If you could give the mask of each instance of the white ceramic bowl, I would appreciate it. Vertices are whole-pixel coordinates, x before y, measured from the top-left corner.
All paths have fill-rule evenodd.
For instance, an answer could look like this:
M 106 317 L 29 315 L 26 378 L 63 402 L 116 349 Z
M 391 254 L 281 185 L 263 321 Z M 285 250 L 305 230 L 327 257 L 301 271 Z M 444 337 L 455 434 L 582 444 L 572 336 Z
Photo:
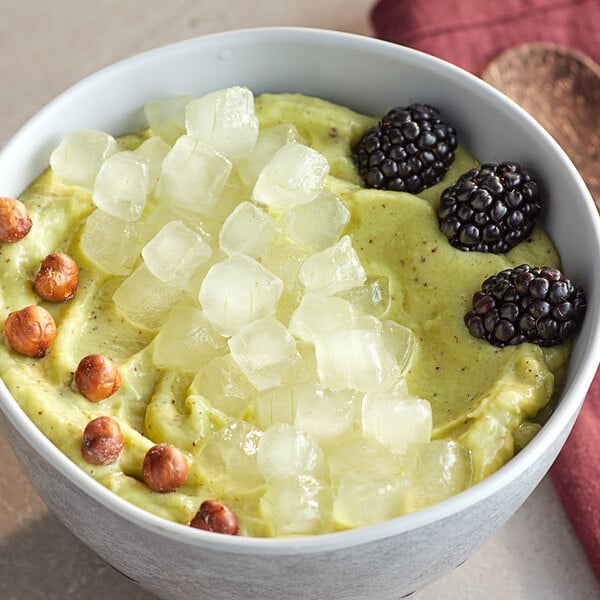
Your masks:
M 47 165 L 49 154 L 69 129 L 94 128 L 118 134 L 143 126 L 140 107 L 147 101 L 181 94 L 199 95 L 234 84 L 249 86 L 255 92 L 297 91 L 330 99 L 366 113 L 379 114 L 398 104 L 422 100 L 439 106 L 460 131 L 461 141 L 481 161 L 522 160 L 537 172 L 548 194 L 549 209 L 542 219 L 561 252 L 565 272 L 586 288 L 589 305 L 583 330 L 577 336 L 565 388 L 555 413 L 530 445 L 494 475 L 455 497 L 417 513 L 361 529 L 299 539 L 250 539 L 210 534 L 155 517 L 122 500 L 85 475 L 60 452 L 34 426 L 0 382 L 0 421 L 16 454 L 49 508 L 84 542 L 124 574 L 165 599 L 263 599 L 271 598 L 396 599 L 415 591 L 461 563 L 518 509 L 549 469 L 571 429 L 598 364 L 600 338 L 599 293 L 600 235 L 599 219 L 591 197 L 570 161 L 544 130 L 513 103 L 476 78 L 444 62 L 400 46 L 358 36 L 320 30 L 277 28 L 228 32 L 185 41 L 130 58 L 84 79 L 41 110 L 17 133 L 0 154 L 1 195 L 17 195 Z

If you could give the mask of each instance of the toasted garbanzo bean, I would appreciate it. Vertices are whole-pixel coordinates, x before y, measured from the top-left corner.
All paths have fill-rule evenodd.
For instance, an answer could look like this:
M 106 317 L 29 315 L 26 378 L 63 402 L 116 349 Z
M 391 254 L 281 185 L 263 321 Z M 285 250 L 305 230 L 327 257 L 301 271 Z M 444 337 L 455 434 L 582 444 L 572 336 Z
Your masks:
M 4 326 L 4 332 L 8 343 L 13 350 L 23 355 L 35 358 L 43 357 L 55 339 L 57 331 L 55 322 L 51 314 L 41 306 L 31 305 L 19 310 L 9 313 Z
M 47 301 L 56 302 L 65 302 L 73 298 L 78 286 L 79 280 L 79 273 L 78 268 L 75 262 L 71 257 L 64 253 L 56 252 L 45 257 L 35 278 L 33 284 L 34 289 L 39 296 Z
M 99 354 L 92 354 L 84 357 L 79 363 L 74 376 L 75 384 L 78 391 L 90 401 L 95 402 L 106 399 L 117 391 L 120 387 L 122 382 L 122 378 L 118 369 L 114 363 L 109 357 Z

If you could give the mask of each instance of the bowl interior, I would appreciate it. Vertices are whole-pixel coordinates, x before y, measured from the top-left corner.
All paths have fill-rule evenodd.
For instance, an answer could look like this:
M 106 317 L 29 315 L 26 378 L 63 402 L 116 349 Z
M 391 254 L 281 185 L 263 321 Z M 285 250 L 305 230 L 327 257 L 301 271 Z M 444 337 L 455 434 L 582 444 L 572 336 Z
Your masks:
M 268 28 L 216 34 L 179 43 L 130 58 L 86 78 L 41 110 L 13 137 L 0 154 L 0 194 L 17 196 L 47 164 L 50 152 L 68 131 L 75 129 L 99 129 L 118 135 L 144 126 L 141 107 L 147 101 L 183 94 L 198 95 L 232 85 L 246 85 L 257 94 L 263 92 L 300 92 L 329 99 L 365 113 L 380 114 L 399 104 L 418 101 L 436 104 L 459 131 L 460 140 L 481 162 L 513 159 L 525 163 L 539 174 L 549 201 L 542 220 L 560 250 L 565 270 L 585 287 L 590 301 L 585 326 L 577 337 L 565 388 L 557 412 L 530 445 L 499 472 L 454 498 L 413 515 L 401 517 L 383 527 L 374 527 L 291 542 L 280 540 L 218 540 L 225 544 L 300 546 L 315 548 L 333 536 L 345 545 L 371 537 L 384 536 L 431 521 L 482 500 L 529 467 L 575 417 L 594 374 L 600 353 L 600 318 L 598 306 L 590 300 L 599 296 L 597 266 L 600 256 L 600 237 L 597 211 L 579 175 L 560 148 L 540 126 L 514 104 L 480 80 L 440 60 L 403 47 L 355 35 L 319 30 L 288 28 Z M 127 516 L 179 536 L 187 536 L 181 527 L 155 518 L 120 500 L 87 478 L 45 439 L 19 409 L 4 387 L 0 386 L 0 408 L 37 451 L 46 455 L 67 477 Z

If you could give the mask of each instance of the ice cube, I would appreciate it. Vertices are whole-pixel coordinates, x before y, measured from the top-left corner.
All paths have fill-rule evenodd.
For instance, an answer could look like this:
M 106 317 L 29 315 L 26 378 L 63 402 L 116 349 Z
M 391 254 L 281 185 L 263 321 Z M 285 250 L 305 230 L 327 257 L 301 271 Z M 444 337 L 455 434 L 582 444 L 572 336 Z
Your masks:
M 423 399 L 407 396 L 402 396 L 388 392 L 373 391 L 364 395 L 362 409 L 362 426 L 365 434 L 370 435 L 382 443 L 388 445 L 397 452 L 401 452 L 410 444 L 426 442 L 430 441 L 432 430 L 432 413 L 430 403 Z
M 340 293 L 340 297 L 344 298 L 350 302 L 361 312 L 378 317 L 380 317 L 389 310 L 390 302 L 390 283 L 389 276 L 383 275 L 382 276 L 368 277 L 364 284 Z
M 401 371 L 405 370 L 409 364 L 413 353 L 415 344 L 413 332 L 408 328 L 393 320 L 386 320 L 382 322 L 382 334 L 384 345 L 396 360 Z
M 186 95 L 179 96 L 163 99 L 148 103 L 144 105 L 144 112 L 150 129 L 154 136 L 159 136 L 169 144 L 171 145 L 175 143 L 177 139 L 185 133 L 185 107 L 194 98 Z
M 332 510 L 333 498 L 331 488 L 314 477 L 305 475 L 291 477 L 271 483 L 260 504 L 263 516 L 274 525 L 275 535 L 305 535 L 325 533 L 333 530 Z
M 176 210 L 172 206 L 160 204 L 142 216 L 140 223 L 143 247 L 154 238 L 166 224 L 176 220 L 180 220 L 186 224 L 189 224 L 189 220 L 181 216 L 181 212 Z
M 113 300 L 120 311 L 131 321 L 136 324 L 151 330 L 158 329 L 162 324 L 166 315 L 182 296 L 182 292 L 166 284 L 152 274 L 144 263 L 142 264 L 125 279 L 113 294 Z
M 253 406 L 256 395 L 256 390 L 233 360 L 230 354 L 225 354 L 210 361 L 198 372 L 191 385 L 191 389 L 203 396 L 210 402 L 212 406 L 231 417 L 242 418 L 247 410 Z
M 414 509 L 420 509 L 446 499 L 470 487 L 472 476 L 472 469 L 470 453 L 466 448 L 452 440 L 435 440 L 427 443 L 415 444 L 408 447 L 405 456 L 407 477 L 412 481 Z
M 199 267 L 192 276 L 186 289 L 186 291 L 193 299 L 198 299 L 201 287 L 208 272 L 214 265 L 219 263 L 229 258 L 220 249 L 217 245 L 210 258 Z
M 134 152 L 127 151 L 113 154 L 107 158 L 100 168 L 95 181 L 92 194 L 92 199 L 95 205 L 102 210 L 118 218 L 128 221 L 138 221 L 146 204 L 148 189 L 148 167 L 145 161 Z
M 309 203 L 294 207 L 285 213 L 283 220 L 283 224 L 286 231 L 291 238 L 314 252 L 322 251 L 338 241 L 350 218 L 350 212 L 341 199 L 327 191 L 323 190 Z
M 345 475 L 352 472 L 369 473 L 373 476 L 387 478 L 400 474 L 402 470 L 401 458 L 389 447 L 353 428 L 347 432 L 337 437 L 322 443 L 323 450 L 326 456 L 331 480 L 334 485 L 338 485 Z
M 180 221 L 203 238 L 213 249 L 217 246 L 217 238 L 220 224 L 216 224 L 210 215 L 200 215 L 187 211 L 176 209 L 172 206 L 168 205 L 159 204 L 151 211 L 143 215 L 140 223 L 142 238 L 142 244 L 145 245 L 153 239 L 160 231 L 164 226 L 173 221 Z
M 297 350 L 295 339 L 284 326 L 275 317 L 268 316 L 253 321 L 234 334 L 229 340 L 229 348 L 233 359 L 255 387 L 259 391 L 283 385 L 294 378 L 302 366 L 301 357 Z
M 383 325 L 381 321 L 377 318 L 371 315 L 367 315 L 363 314 L 357 312 L 356 327 L 362 329 L 374 332 L 379 336 L 381 336 L 383 331 Z M 385 342 L 382 337 L 384 344 L 385 347 Z
M 274 314 L 278 300 L 282 292 L 283 282 L 254 259 L 236 253 L 227 259 L 212 266 L 208 271 L 202 283 L 199 294 L 199 300 L 205 315 L 221 335 L 230 336 L 254 320 Z
M 333 245 L 328 248 L 309 257 L 303 262 L 299 272 L 299 279 L 308 291 L 316 292 L 325 295 L 331 295 L 362 285 L 366 280 L 366 273 L 354 248 L 350 237 L 346 235 Z
M 310 357 L 303 346 L 299 344 L 298 350 L 302 360 L 295 370 L 286 377 L 285 385 L 264 390 L 258 393 L 256 397 L 254 417 L 257 426 L 264 430 L 276 423 L 283 423 L 294 424 L 299 399 L 305 392 L 306 388 L 313 391 L 317 379 L 316 368 L 312 364 L 314 357 Z
M 246 155 L 255 145 L 258 133 L 259 126 L 254 107 L 254 98 L 252 92 L 247 88 L 239 86 L 234 86 L 216 91 L 191 101 L 186 107 L 185 116 L 185 122 L 187 135 L 203 141 L 217 151 L 233 161 Z
M 159 137 L 150 137 L 135 149 L 135 153 L 146 163 L 148 170 L 148 193 L 154 191 L 159 177 L 163 161 L 172 147 Z
M 233 211 L 242 201 L 246 201 L 249 196 L 248 188 L 241 182 L 236 171 L 233 169 L 215 204 L 210 212 L 211 217 L 219 224 L 219 229 Z
M 392 394 L 406 397 L 410 397 L 410 393 L 408 388 L 408 384 L 406 378 L 402 375 L 394 381 L 384 390 L 379 390 Z
M 57 180 L 68 185 L 78 185 L 91 191 L 100 167 L 107 158 L 117 151 L 117 142 L 112 136 L 104 132 L 92 130 L 79 130 L 68 133 L 50 155 L 50 165 Z
M 294 142 L 303 142 L 294 124 L 278 124 L 259 130 L 258 136 L 255 144 L 252 150 L 245 156 L 239 160 L 237 165 L 239 174 L 242 180 L 249 189 L 253 187 L 261 171 L 267 163 L 278 150 L 285 145 Z
M 290 332 L 303 341 L 314 344 L 319 337 L 340 329 L 346 329 L 354 327 L 357 321 L 357 315 L 355 309 L 347 300 L 333 296 L 324 296 L 312 293 L 307 293 L 302 298 L 301 302 L 290 318 L 289 327 Z
M 354 417 L 354 404 L 358 393 L 348 390 L 336 390 L 324 387 L 316 383 L 307 383 L 294 386 L 295 417 L 293 422 L 295 426 L 313 435 L 317 441 L 326 440 L 340 435 L 349 430 L 353 423 Z
M 278 235 L 280 230 L 275 220 L 262 209 L 247 201 L 242 201 L 233 211 L 225 221 L 220 232 L 219 240 L 221 249 L 229 255 L 239 253 L 258 259 L 265 256 L 273 239 Z
M 355 328 L 335 330 L 319 337 L 315 342 L 317 365 L 320 381 L 324 386 L 343 389 L 349 388 L 366 392 L 391 385 L 401 374 L 398 366 L 394 358 L 387 350 L 380 335 L 375 331 L 367 329 Z
M 96 208 L 88 217 L 80 241 L 81 250 L 84 254 L 106 272 L 115 275 L 126 275 L 130 273 L 141 250 L 142 245 L 138 222 L 128 222 L 117 218 Z
M 166 224 L 153 239 L 144 246 L 142 253 L 146 265 L 152 274 L 166 284 L 175 289 L 182 290 L 188 286 L 190 280 L 197 268 L 210 258 L 212 251 L 207 242 L 198 234 L 188 227 L 182 222 L 177 220 Z
M 346 528 L 358 527 L 378 523 L 410 512 L 412 505 L 412 493 L 409 479 L 398 476 L 382 477 L 370 471 L 358 472 L 354 471 L 344 475 L 339 484 L 333 505 L 334 519 L 338 526 Z
M 276 423 L 264 431 L 258 446 L 257 457 L 258 467 L 268 484 L 300 475 L 310 475 L 318 479 L 325 480 L 327 476 L 327 465 L 322 451 L 313 436 L 292 425 L 281 423 Z
M 262 431 L 276 423 L 286 423 L 293 426 L 295 415 L 295 386 L 287 386 L 271 388 L 260 392 L 256 395 L 255 408 L 255 423 Z
M 155 339 L 153 346 L 153 356 L 156 366 L 160 368 L 171 367 L 192 373 L 197 373 L 204 365 L 217 356 L 225 353 L 227 347 L 223 338 L 217 334 L 199 309 L 189 306 L 182 306 L 169 314 Z
M 284 284 L 283 292 L 277 308 L 277 316 L 283 323 L 287 323 L 292 313 L 298 305 L 304 293 L 304 288 L 298 278 L 300 267 L 309 254 L 307 250 L 288 238 L 281 239 L 278 235 L 270 245 L 267 255 L 261 259 L 262 264 L 281 279 Z
M 209 147 L 203 142 L 186 135 L 179 138 L 165 158 L 163 162 L 155 193 L 158 200 L 184 210 L 205 214 L 211 210 L 223 188 L 231 171 L 231 164 L 229 160 Z
M 321 190 L 329 171 L 329 165 L 326 158 L 315 150 L 302 144 L 292 143 L 284 146 L 276 152 L 260 173 L 257 180 L 252 193 L 252 199 L 261 204 L 280 209 L 287 209 L 310 202 L 314 199 Z
M 203 473 L 214 484 L 218 482 L 229 492 L 237 493 L 248 492 L 264 484 L 264 479 L 257 465 L 257 450 L 262 432 L 243 420 L 234 420 L 210 437 L 201 451 L 199 459 Z

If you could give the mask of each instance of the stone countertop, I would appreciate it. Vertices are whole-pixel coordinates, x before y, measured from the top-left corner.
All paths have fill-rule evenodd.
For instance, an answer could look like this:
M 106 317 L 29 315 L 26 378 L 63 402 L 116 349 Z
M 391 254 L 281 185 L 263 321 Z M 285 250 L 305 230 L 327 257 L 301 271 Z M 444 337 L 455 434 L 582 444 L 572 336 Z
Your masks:
M 279 25 L 317 27 L 371 35 L 368 13 L 373 0 L 308 0 L 304 2 L 260 0 L 224 0 L 217 2 L 206 0 L 102 0 L 56 0 L 52 3 L 0 0 L 0 147 L 35 112 L 64 89 L 89 74 L 131 54 L 190 37 L 218 31 L 258 26 Z M 515 516 L 465 563 L 440 580 L 412 596 L 416 600 L 502 600 L 591 600 L 600 597 L 600 587 L 564 514 L 550 481 L 546 478 Z M 5 600 L 98 599 L 110 598 L 149 599 L 153 597 L 123 577 L 83 545 L 50 514 L 23 473 L 4 437 L 0 434 L 0 598 Z

